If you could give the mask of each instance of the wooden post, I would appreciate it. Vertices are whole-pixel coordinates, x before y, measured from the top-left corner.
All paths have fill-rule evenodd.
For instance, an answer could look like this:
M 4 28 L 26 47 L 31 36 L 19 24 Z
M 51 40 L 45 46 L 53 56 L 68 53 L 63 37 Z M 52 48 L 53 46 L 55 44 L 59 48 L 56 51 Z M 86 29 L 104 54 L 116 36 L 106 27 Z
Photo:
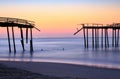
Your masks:
M 11 47 L 10 40 L 9 29 L 7 25 L 7 32 L 8 38 L 9 50 L 10 54 L 11 52 Z
M 22 28 L 20 28 L 21 34 L 21 43 L 23 50 L 24 51 L 25 51 L 24 44 L 23 32 Z
M 15 42 L 14 31 L 14 29 L 12 25 L 12 29 L 13 41 L 14 49 L 14 53 L 16 53 L 16 49 Z
M 30 42 L 30 51 L 33 52 L 33 45 L 32 34 L 32 28 L 30 28 L 30 33 L 31 37 Z

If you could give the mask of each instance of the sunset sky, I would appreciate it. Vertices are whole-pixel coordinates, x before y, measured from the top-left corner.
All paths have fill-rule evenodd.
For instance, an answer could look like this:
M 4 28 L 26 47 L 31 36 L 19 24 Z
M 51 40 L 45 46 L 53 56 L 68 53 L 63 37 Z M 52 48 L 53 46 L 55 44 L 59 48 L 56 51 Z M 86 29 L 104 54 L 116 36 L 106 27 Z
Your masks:
M 34 30 L 34 34 L 39 37 L 74 37 L 73 34 L 76 30 L 77 27 L 80 27 L 76 24 L 85 23 L 107 23 L 120 22 L 120 0 L 1 0 L 0 3 L 0 16 L 3 17 L 9 17 L 20 18 L 35 21 L 36 27 L 42 30 L 41 31 L 41 32 Z M 81 32 L 76 36 L 81 36 L 82 34 L 82 32 Z

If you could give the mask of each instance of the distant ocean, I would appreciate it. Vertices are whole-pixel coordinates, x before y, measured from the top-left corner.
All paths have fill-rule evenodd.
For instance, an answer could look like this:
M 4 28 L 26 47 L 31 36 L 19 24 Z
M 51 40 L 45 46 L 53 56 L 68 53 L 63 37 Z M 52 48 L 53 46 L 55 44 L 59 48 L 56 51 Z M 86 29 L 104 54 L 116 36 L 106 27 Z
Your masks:
M 16 39 L 16 47 L 17 51 L 16 54 L 14 54 L 13 49 L 13 45 L 10 46 L 12 46 L 12 51 L 10 54 L 8 48 L 8 43 L 7 38 L 2 38 L 4 39 L 0 39 L 0 60 L 15 61 L 23 61 L 40 62 L 51 62 L 60 63 L 75 64 L 79 65 L 94 66 L 100 67 L 111 68 L 120 69 L 120 46 L 119 48 L 115 48 L 110 45 L 110 48 L 105 49 L 105 48 L 102 49 L 101 47 L 97 49 L 92 49 L 91 40 L 89 40 L 89 48 L 87 49 L 84 48 L 84 42 L 83 38 L 35 38 L 33 39 L 34 43 L 34 52 L 31 54 L 29 50 L 29 44 L 25 44 L 25 47 L 26 51 L 24 52 L 22 51 L 22 47 L 20 41 L 20 39 Z M 11 39 L 11 44 L 12 44 L 12 40 Z M 110 40 L 112 39 L 110 38 L 109 38 Z

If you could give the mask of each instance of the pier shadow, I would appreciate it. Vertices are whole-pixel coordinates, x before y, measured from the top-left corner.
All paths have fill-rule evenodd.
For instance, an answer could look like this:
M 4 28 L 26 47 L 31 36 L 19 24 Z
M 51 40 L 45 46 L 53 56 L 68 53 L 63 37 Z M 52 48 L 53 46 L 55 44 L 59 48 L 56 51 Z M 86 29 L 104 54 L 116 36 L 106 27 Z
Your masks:
M 11 61 L 32 61 L 33 55 L 34 52 L 27 52 L 24 51 L 15 53 L 13 52 L 9 53 L 8 60 Z

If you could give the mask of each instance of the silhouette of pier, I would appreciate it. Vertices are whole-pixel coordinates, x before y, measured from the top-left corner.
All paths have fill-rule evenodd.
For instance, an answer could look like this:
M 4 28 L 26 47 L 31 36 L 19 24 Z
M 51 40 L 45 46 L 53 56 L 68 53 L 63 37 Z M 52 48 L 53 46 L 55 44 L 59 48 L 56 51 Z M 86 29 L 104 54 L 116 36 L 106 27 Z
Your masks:
M 81 24 L 80 23 L 81 27 L 80 29 L 76 29 L 78 30 L 73 34 L 75 35 L 81 31 L 82 30 L 83 30 L 84 42 L 84 47 L 87 48 L 89 47 L 89 38 L 90 40 L 89 35 L 91 34 L 88 34 L 89 30 L 91 30 L 91 33 L 92 37 L 91 35 L 92 39 L 92 48 L 97 48 L 102 47 L 100 48 L 106 47 L 104 48 L 109 48 L 110 44 L 112 44 L 112 47 L 119 47 L 119 37 L 120 23 L 106 24 L 107 25 L 102 24 L 98 24 L 94 23 L 90 24 L 86 23 L 87 24 Z M 110 43 L 109 38 L 111 35 L 112 37 L 112 43 Z M 109 33 L 109 31 L 112 31 L 112 33 Z
M 9 48 L 9 52 L 11 52 L 11 46 L 10 35 L 9 28 L 12 28 L 12 37 L 13 41 L 14 53 L 16 53 L 16 48 L 15 37 L 14 33 L 15 35 L 14 31 L 14 27 L 18 27 L 20 29 L 21 39 L 21 43 L 23 51 L 25 51 L 24 40 L 24 39 L 23 35 L 24 37 L 23 32 L 23 28 L 27 29 L 26 30 L 26 43 L 28 43 L 28 29 L 30 29 L 30 50 L 32 53 L 33 49 L 33 40 L 32 29 L 34 28 L 38 30 L 39 32 L 40 30 L 36 28 L 34 22 L 33 21 L 23 20 L 25 19 L 12 18 L 4 17 L 0 17 L 0 27 L 6 27 L 7 31 L 8 43 Z

